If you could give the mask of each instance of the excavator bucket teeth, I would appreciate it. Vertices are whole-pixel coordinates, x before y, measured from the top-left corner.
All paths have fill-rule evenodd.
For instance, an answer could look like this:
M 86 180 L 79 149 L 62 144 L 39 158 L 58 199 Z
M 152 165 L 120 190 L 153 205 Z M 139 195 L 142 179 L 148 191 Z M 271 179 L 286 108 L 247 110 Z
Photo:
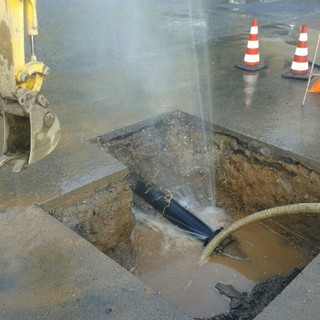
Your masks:
M 19 172 L 27 166 L 40 160 L 50 154 L 58 144 L 60 137 L 60 126 L 59 121 L 55 114 L 52 111 L 37 104 L 29 106 L 27 114 L 19 115 L 6 111 L 3 113 L 4 123 L 4 142 L 3 155 L 0 159 L 0 166 L 7 164 L 13 165 L 14 166 L 12 171 Z

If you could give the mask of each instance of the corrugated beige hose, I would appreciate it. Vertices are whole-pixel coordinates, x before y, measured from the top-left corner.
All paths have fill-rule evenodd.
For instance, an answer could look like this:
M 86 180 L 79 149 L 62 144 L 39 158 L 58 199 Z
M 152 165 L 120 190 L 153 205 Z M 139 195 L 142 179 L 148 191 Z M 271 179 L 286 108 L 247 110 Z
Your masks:
M 202 253 L 198 261 L 201 266 L 206 262 L 210 255 L 223 240 L 237 230 L 244 226 L 248 224 L 269 218 L 278 216 L 283 215 L 303 213 L 320 213 L 320 203 L 301 203 L 295 204 L 282 206 L 269 209 L 257 212 L 237 221 L 222 231 L 211 240 L 205 248 Z

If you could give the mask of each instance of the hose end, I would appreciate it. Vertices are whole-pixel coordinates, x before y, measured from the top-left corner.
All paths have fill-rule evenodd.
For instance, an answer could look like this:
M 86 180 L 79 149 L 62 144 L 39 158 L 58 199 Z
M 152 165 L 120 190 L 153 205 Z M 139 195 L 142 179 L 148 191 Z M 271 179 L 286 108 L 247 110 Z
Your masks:
M 214 231 L 212 236 L 207 238 L 204 242 L 203 245 L 204 246 L 206 247 L 211 240 L 218 234 L 223 230 L 225 229 L 222 227 L 220 227 L 220 228 Z

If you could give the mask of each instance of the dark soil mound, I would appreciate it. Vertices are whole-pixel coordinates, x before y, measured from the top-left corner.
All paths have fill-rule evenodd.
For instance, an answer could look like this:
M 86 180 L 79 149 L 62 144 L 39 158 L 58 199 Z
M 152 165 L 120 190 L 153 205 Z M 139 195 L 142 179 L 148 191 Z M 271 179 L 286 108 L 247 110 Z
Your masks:
M 249 292 L 240 293 L 230 286 L 226 286 L 226 292 L 219 291 L 230 298 L 230 309 L 228 313 L 215 316 L 211 318 L 207 318 L 206 320 L 250 320 L 255 318 L 277 295 L 281 293 L 286 286 L 302 271 L 296 268 L 290 275 L 286 276 L 279 276 L 260 282 Z

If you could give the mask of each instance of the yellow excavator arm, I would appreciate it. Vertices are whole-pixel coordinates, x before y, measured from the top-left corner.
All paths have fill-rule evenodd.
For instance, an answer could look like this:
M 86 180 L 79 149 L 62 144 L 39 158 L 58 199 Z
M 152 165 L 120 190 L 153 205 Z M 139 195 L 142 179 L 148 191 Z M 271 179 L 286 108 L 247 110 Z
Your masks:
M 3 153 L 0 159 L 0 166 L 8 164 L 13 165 L 13 171 L 18 172 L 50 154 L 57 145 L 60 138 L 60 125 L 57 116 L 48 109 L 48 101 L 40 92 L 44 78 L 51 70 L 37 59 L 35 52 L 35 37 L 38 33 L 38 25 L 36 5 L 36 0 L 0 0 L 0 114 L 2 113 L 4 124 L 4 136 Z M 25 31 L 30 39 L 30 61 L 25 63 Z

